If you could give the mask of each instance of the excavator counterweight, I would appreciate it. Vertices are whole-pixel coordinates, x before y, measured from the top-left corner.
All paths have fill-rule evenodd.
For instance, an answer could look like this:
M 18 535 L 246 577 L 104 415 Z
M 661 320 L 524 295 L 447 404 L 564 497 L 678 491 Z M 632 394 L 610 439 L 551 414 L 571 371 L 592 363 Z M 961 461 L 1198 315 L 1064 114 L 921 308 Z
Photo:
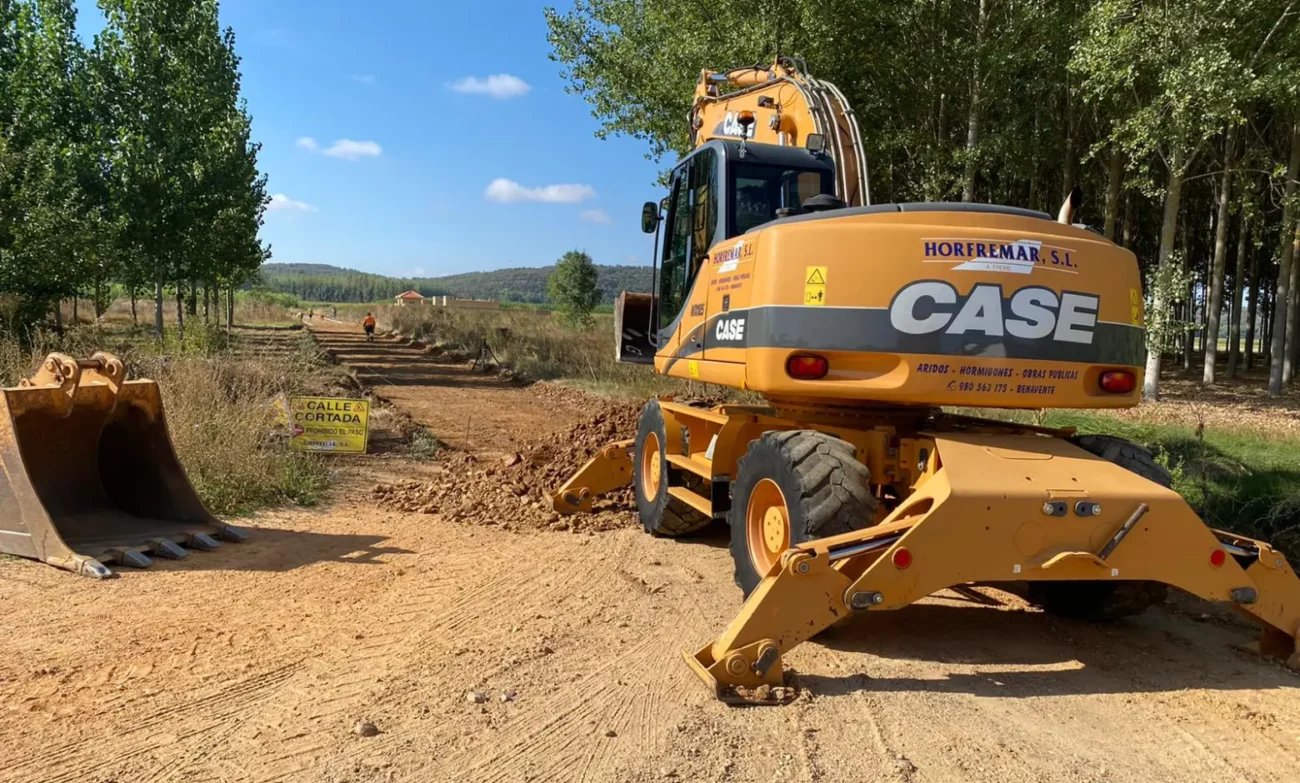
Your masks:
M 0 484 L 0 552 L 31 558 L 90 577 L 103 578 L 113 575 L 106 563 L 140 568 L 150 566 L 152 556 L 174 559 L 186 557 L 188 548 L 208 552 L 224 541 L 237 543 L 247 536 L 241 529 L 222 523 L 206 509 L 192 487 L 174 451 L 166 425 L 158 385 L 150 380 L 126 380 L 124 363 L 107 352 L 82 361 L 58 353 L 48 355 L 34 376 L 17 387 L 0 389 L 0 461 L 5 475 Z

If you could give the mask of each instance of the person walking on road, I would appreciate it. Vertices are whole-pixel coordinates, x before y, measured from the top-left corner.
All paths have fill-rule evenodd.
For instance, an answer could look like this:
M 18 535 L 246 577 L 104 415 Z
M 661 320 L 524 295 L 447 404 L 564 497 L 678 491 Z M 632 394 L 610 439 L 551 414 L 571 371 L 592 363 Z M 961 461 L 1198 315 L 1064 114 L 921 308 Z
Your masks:
M 376 324 L 376 320 L 370 312 L 367 312 L 366 316 L 362 323 L 366 336 L 367 341 L 373 341 Z

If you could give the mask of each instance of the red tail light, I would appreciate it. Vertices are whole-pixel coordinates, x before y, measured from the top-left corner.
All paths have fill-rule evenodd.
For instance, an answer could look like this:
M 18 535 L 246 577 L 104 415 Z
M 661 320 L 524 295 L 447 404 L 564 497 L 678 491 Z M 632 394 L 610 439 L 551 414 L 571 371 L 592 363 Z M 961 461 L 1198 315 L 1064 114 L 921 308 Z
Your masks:
M 814 380 L 822 378 L 828 373 L 829 363 L 827 359 L 821 356 L 809 354 L 795 354 L 788 358 L 786 364 L 787 374 L 793 378 L 805 380 Z
M 1226 552 L 1222 549 L 1214 549 L 1210 555 L 1210 561 L 1211 565 L 1217 568 L 1222 566 L 1226 561 Z
M 1134 374 L 1127 371 L 1108 371 L 1102 373 L 1099 380 L 1099 387 L 1106 392 L 1116 394 L 1125 394 L 1134 390 L 1136 381 Z
M 892 554 L 892 561 L 895 567 L 901 570 L 907 569 L 913 562 L 913 556 L 909 549 L 903 548 L 899 548 Z

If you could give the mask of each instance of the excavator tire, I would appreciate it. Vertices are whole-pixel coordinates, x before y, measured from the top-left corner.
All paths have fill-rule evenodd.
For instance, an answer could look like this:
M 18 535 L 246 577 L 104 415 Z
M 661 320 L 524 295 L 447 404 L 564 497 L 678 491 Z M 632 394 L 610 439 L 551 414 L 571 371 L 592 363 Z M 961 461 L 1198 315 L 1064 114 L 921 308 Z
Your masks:
M 732 484 L 732 506 L 728 518 L 736 583 L 747 596 L 755 589 L 785 549 L 807 541 L 862 529 L 873 523 L 878 501 L 868 490 L 869 470 L 857 458 L 853 445 L 825 433 L 809 430 L 768 432 L 752 442 L 739 462 L 737 479 Z
M 669 466 L 666 456 L 667 433 L 663 413 L 657 400 L 652 400 L 644 406 L 639 422 L 636 439 L 633 478 L 634 493 L 642 526 L 651 535 L 666 537 L 683 536 L 700 530 L 711 523 L 709 518 L 668 495 L 669 479 Z M 703 478 L 683 471 L 681 483 L 689 489 L 707 495 Z
M 1139 614 L 1151 606 L 1162 603 L 1167 599 L 1168 587 L 1162 583 L 1146 581 L 1120 581 L 1110 582 L 1088 581 L 1034 582 L 1029 585 L 1028 599 L 1048 612 L 1059 616 L 1092 620 L 1116 620 Z M 1084 435 L 1071 438 L 1071 442 L 1087 451 L 1164 487 L 1172 486 L 1172 476 L 1147 450 L 1123 438 L 1105 435 Z

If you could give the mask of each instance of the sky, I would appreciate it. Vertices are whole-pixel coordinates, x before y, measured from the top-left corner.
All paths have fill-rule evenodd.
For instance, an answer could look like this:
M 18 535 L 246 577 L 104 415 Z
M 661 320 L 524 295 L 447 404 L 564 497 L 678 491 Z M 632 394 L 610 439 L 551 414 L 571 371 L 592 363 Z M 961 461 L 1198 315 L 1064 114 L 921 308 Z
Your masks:
M 221 0 L 222 24 L 234 28 L 255 139 L 263 144 L 259 159 L 272 199 L 261 236 L 272 246 L 273 261 L 326 263 L 395 276 L 434 276 L 514 266 L 544 266 L 573 249 L 585 250 L 600 264 L 648 264 L 652 240 L 639 232 L 640 204 L 662 197 L 654 182 L 667 163 L 646 160 L 647 144 L 628 138 L 595 139 L 598 123 L 584 99 L 565 93 L 559 65 L 549 60 L 543 5 L 567 6 L 566 1 L 478 0 L 469 3 L 420 0 L 384 0 L 372 4 L 338 0 Z M 81 29 L 88 37 L 103 25 L 94 0 L 78 0 Z

